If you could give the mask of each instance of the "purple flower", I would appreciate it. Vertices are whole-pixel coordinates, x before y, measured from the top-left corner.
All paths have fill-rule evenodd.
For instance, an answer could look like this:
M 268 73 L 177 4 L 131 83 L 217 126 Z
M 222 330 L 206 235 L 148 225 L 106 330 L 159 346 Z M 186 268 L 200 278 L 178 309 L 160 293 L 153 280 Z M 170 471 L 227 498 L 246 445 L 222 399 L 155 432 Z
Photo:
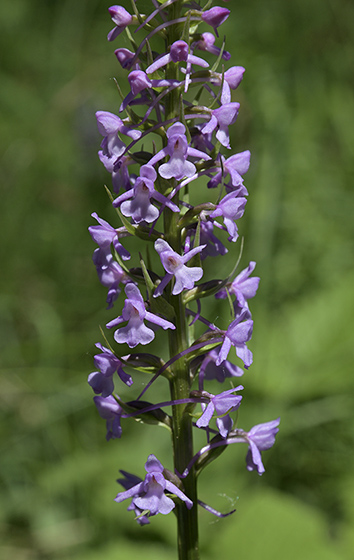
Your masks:
M 201 244 L 205 244 L 206 246 L 201 255 L 202 260 L 209 256 L 214 257 L 220 255 L 225 255 L 228 251 L 221 241 L 215 236 L 213 232 L 214 228 L 214 222 L 208 220 L 206 221 L 202 219 L 200 223 L 200 240 Z
M 93 254 L 93 259 L 99 279 L 102 285 L 109 288 L 107 299 L 108 309 L 110 309 L 121 291 L 119 285 L 121 283 L 126 284 L 129 280 L 129 278 L 119 265 L 114 259 L 109 248 L 100 248 L 96 249 Z
M 217 56 L 219 56 L 221 49 L 215 46 L 215 38 L 213 34 L 209 32 L 205 32 L 201 34 L 201 35 L 199 40 L 194 43 L 194 48 L 205 51 L 209 52 Z M 226 61 L 230 60 L 231 56 L 229 52 L 223 50 L 222 57 Z
M 115 5 L 108 9 L 112 19 L 116 26 L 108 33 L 107 38 L 108 41 L 113 41 L 127 26 L 131 24 L 133 20 L 133 16 L 126 11 L 124 7 Z
M 129 260 L 131 256 L 129 252 L 123 247 L 119 240 L 118 231 L 111 226 L 108 222 L 100 218 L 95 212 L 90 215 L 97 220 L 99 224 L 98 226 L 90 226 L 88 229 L 91 236 L 94 242 L 98 244 L 100 248 L 104 249 L 108 249 L 112 242 L 115 249 L 120 256 L 124 260 Z
M 178 180 L 182 179 L 184 177 L 192 177 L 196 171 L 195 165 L 191 162 L 187 161 L 188 156 L 200 158 L 207 160 L 212 159 L 207 154 L 196 149 L 189 147 L 187 139 L 185 135 L 185 126 L 179 122 L 175 122 L 166 132 L 168 140 L 167 146 L 158 152 L 148 163 L 150 166 L 154 166 L 158 161 L 169 155 L 171 157 L 167 163 L 160 165 L 158 170 L 160 175 L 165 179 L 169 179 L 174 178 Z
M 89 375 L 88 381 L 94 392 L 98 394 L 101 393 L 103 397 L 109 396 L 114 391 L 113 375 L 116 371 L 120 378 L 126 385 L 131 386 L 133 383 L 132 377 L 126 373 L 122 368 L 122 362 L 107 348 L 98 343 L 95 346 L 100 349 L 102 353 L 94 356 L 94 361 L 96 366 L 99 370 L 99 372 L 94 372 Z
M 204 409 L 202 416 L 196 421 L 196 427 L 207 427 L 215 412 L 216 416 L 223 416 L 232 410 L 236 410 L 241 404 L 242 396 L 231 394 L 244 388 L 241 384 L 235 388 L 223 392 L 217 395 L 216 396 L 205 391 L 202 391 L 202 396 L 210 399 L 208 405 L 202 405 L 203 411 Z
M 100 134 L 104 137 L 101 145 L 101 149 L 98 153 L 100 159 L 106 168 L 108 172 L 112 173 L 114 170 L 114 165 L 118 158 L 123 155 L 126 146 L 118 136 L 118 132 L 122 133 L 129 136 L 135 140 L 139 139 L 141 135 L 140 131 L 126 127 L 121 119 L 112 113 L 104 111 L 97 111 L 96 114 L 97 123 Z
M 88 383 L 93 390 L 95 394 L 100 394 L 105 398 L 112 394 L 114 390 L 114 384 L 112 376 L 105 376 L 100 372 L 96 371 L 89 374 L 88 379 Z
M 229 292 L 236 296 L 236 303 L 238 308 L 243 308 L 248 307 L 247 300 L 253 298 L 256 294 L 258 287 L 260 279 L 259 277 L 254 277 L 250 278 L 250 276 L 254 270 L 256 265 L 255 261 L 251 261 L 248 267 L 241 271 L 240 273 L 228 287 Z M 216 299 L 223 299 L 227 297 L 226 290 L 224 289 L 216 294 Z
M 234 155 L 226 159 L 222 155 L 221 158 L 225 177 L 229 173 L 231 181 L 231 185 L 226 185 L 234 190 L 237 188 L 243 187 L 243 180 L 242 175 L 248 171 L 250 163 L 250 150 L 245 151 Z M 223 173 L 221 169 L 208 183 L 208 188 L 215 188 L 222 180 Z M 247 190 L 239 190 L 237 194 L 242 195 L 247 194 Z
M 132 504 L 142 512 L 148 512 L 147 517 L 153 516 L 159 513 L 165 515 L 171 512 L 175 505 L 174 501 L 165 494 L 165 491 L 175 495 L 186 503 L 188 510 L 193 506 L 193 502 L 174 484 L 164 477 L 164 467 L 152 453 L 148 458 L 145 467 L 147 474 L 144 480 L 117 495 L 115 501 L 119 503 L 128 498 L 132 498 Z
M 151 81 L 145 72 L 141 70 L 133 70 L 128 76 L 128 80 L 131 88 L 131 92 L 133 96 L 135 96 L 142 91 L 147 88 L 151 88 L 152 86 Z
M 248 471 L 257 470 L 260 475 L 265 471 L 261 456 L 261 451 L 271 448 L 275 442 L 275 437 L 279 430 L 280 417 L 277 419 L 269 422 L 256 425 L 246 434 L 249 445 L 248 453 L 246 457 L 247 467 Z
M 217 365 L 215 363 L 218 357 L 218 353 L 216 349 L 214 349 L 207 354 L 202 363 L 200 367 L 199 378 L 210 380 L 216 379 L 219 383 L 223 383 L 226 378 L 233 377 L 238 377 L 242 376 L 244 372 L 240 367 L 233 364 L 227 360 L 224 360 L 221 364 Z
M 246 368 L 250 366 L 252 362 L 252 352 L 247 348 L 246 343 L 252 338 L 253 323 L 252 319 L 248 319 L 249 315 L 249 311 L 246 309 L 241 312 L 236 319 L 232 321 L 224 335 L 224 340 L 219 352 L 218 357 L 216 361 L 216 365 L 220 365 L 226 359 L 231 348 L 231 346 L 235 346 L 236 350 L 236 355 L 243 361 Z
M 229 291 L 236 296 L 238 303 L 239 307 L 245 307 L 247 303 L 246 299 L 247 300 L 253 298 L 256 294 L 258 287 L 260 279 L 259 277 L 254 277 L 250 278 L 250 276 L 254 270 L 256 265 L 255 261 L 251 261 L 248 267 L 243 270 L 234 280 L 231 284 Z
M 132 217 L 137 224 L 143 221 L 150 223 L 156 220 L 159 216 L 159 212 L 157 208 L 151 204 L 151 198 L 155 199 L 162 204 L 167 205 L 173 212 L 179 212 L 179 208 L 162 194 L 155 190 L 154 185 L 157 175 L 155 169 L 149 165 L 143 165 L 140 169 L 140 175 L 135 182 L 134 187 L 114 200 L 113 206 L 120 206 L 121 213 L 128 217 Z
M 220 7 L 214 7 L 208 10 L 207 10 L 200 15 L 203 21 L 213 27 L 215 32 L 218 38 L 217 26 L 218 27 L 223 23 L 224 23 L 230 14 L 230 10 Z
M 131 65 L 131 63 L 135 56 L 133 52 L 126 48 L 119 48 L 114 51 L 117 58 L 117 59 L 122 67 L 123 68 L 129 68 Z
M 210 65 L 206 61 L 196 56 L 189 54 L 189 48 L 187 43 L 182 40 L 178 40 L 172 44 L 170 49 L 170 53 L 161 56 L 152 63 L 146 70 L 146 74 L 151 74 L 162 67 L 165 66 L 171 62 L 177 63 L 178 62 L 187 62 L 187 64 L 195 64 L 202 67 L 206 68 Z
M 240 104 L 235 102 L 236 103 L 227 103 L 216 109 L 211 112 L 211 117 L 210 121 L 206 124 L 202 130 L 203 133 L 212 133 L 217 127 L 216 137 L 224 147 L 231 149 L 229 139 L 229 135 L 228 126 L 234 124 L 236 121 Z
M 155 291 L 154 297 L 161 295 L 165 287 L 172 278 L 175 277 L 175 283 L 172 292 L 173 296 L 181 293 L 183 289 L 190 289 L 194 287 L 194 283 L 202 278 L 203 270 L 201 267 L 186 267 L 185 263 L 189 261 L 193 256 L 202 251 L 205 245 L 198 246 L 181 256 L 173 250 L 165 240 L 159 239 L 155 241 L 155 250 L 159 253 L 162 264 L 167 273 Z
M 230 236 L 229 240 L 235 242 L 238 237 L 238 229 L 235 221 L 243 216 L 245 207 L 247 200 L 246 198 L 237 196 L 237 193 L 231 192 L 224 197 L 219 203 L 214 211 L 210 215 L 211 218 L 215 218 L 219 216 L 222 216 L 226 228 Z
M 243 79 L 243 75 L 245 71 L 245 68 L 241 66 L 233 66 L 225 71 L 224 75 L 224 79 L 228 84 L 230 88 L 231 89 L 235 90 Z
M 135 104 L 140 103 L 150 104 L 151 100 L 144 93 L 139 100 L 133 100 L 138 94 L 146 89 L 151 90 L 156 87 L 164 87 L 177 86 L 181 83 L 177 80 L 168 80 L 164 79 L 160 80 L 150 80 L 150 79 L 145 72 L 139 69 L 131 71 L 128 76 L 128 80 L 131 88 L 131 92 L 125 97 L 118 111 L 121 112 L 129 105 L 135 103 Z M 153 94 L 150 90 L 150 95 L 154 96 Z
M 112 395 L 105 398 L 101 396 L 97 396 L 93 398 L 94 402 L 101 417 L 106 420 L 107 433 L 106 436 L 107 441 L 113 439 L 120 438 L 122 433 L 122 429 L 120 424 L 120 420 L 122 415 L 124 411 Z
M 136 347 L 139 343 L 144 345 L 148 344 L 154 339 L 155 335 L 153 330 L 145 326 L 144 320 L 147 320 L 162 327 L 164 330 L 177 328 L 170 322 L 150 312 L 146 311 L 143 299 L 139 290 L 136 285 L 132 283 L 128 283 L 125 288 L 125 292 L 127 296 L 122 313 L 122 315 L 107 324 L 107 328 L 115 327 L 123 322 L 128 321 L 127 325 L 118 329 L 113 335 L 117 343 L 127 343 L 130 348 Z
M 231 89 L 236 89 L 243 79 L 243 75 L 245 71 L 245 68 L 241 66 L 234 66 L 225 71 L 224 74 L 218 73 L 212 73 L 211 83 L 218 86 L 222 86 L 222 91 L 220 100 L 222 104 L 225 104 L 231 102 Z

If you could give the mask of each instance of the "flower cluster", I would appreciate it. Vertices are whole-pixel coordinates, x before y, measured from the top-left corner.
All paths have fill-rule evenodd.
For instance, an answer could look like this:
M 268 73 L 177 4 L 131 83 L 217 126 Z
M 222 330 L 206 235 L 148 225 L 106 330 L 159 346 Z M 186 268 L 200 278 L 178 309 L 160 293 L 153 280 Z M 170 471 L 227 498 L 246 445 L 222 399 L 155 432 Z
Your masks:
M 117 214 L 118 227 L 114 227 L 93 212 L 92 216 L 98 223 L 88 229 L 97 246 L 93 258 L 100 281 L 108 289 L 107 306 L 112 310 L 119 295 L 123 302 L 106 327 L 114 330 L 112 346 L 96 344 L 101 353 L 94 356 L 96 371 L 90 374 L 88 381 L 96 395 L 94 400 L 100 416 L 107 421 L 107 439 L 121 438 L 122 432 L 121 419 L 138 418 L 143 422 L 162 424 L 171 431 L 174 444 L 174 473 L 167 471 L 152 453 L 147 459 L 145 480 L 123 471 L 124 478 L 117 481 L 125 488 L 116 498 L 117 503 L 130 498 L 129 510 L 133 510 L 140 525 L 148 524 L 150 516 L 169 513 L 174 507 L 183 508 L 189 524 L 194 525 L 197 499 L 196 475 L 219 454 L 216 450 L 238 442 L 247 444 L 246 466 L 260 474 L 265 472 L 260 453 L 273 446 L 280 419 L 255 426 L 247 432 L 235 426 L 236 412 L 241 405 L 243 385 L 232 386 L 216 395 L 206 389 L 210 381 L 231 382 L 252 365 L 253 356 L 247 345 L 252 336 L 253 322 L 248 301 L 256 295 L 260 278 L 253 276 L 256 263 L 252 261 L 240 272 L 225 279 L 209 279 L 206 264 L 216 257 L 235 254 L 238 237 L 238 220 L 244 215 L 248 194 L 243 178 L 251 164 L 249 150 L 231 155 L 230 128 L 238 119 L 240 104 L 231 97 L 242 81 L 244 70 L 242 66 L 223 67 L 232 58 L 229 52 L 215 45 L 218 29 L 229 17 L 230 10 L 217 6 L 209 9 L 179 0 L 154 3 L 150 14 L 140 14 L 133 1 L 134 14 L 119 5 L 108 9 L 115 26 L 108 34 L 108 40 L 113 41 L 124 32 L 132 44 L 132 51 L 124 47 L 116 49 L 115 54 L 129 85 L 129 91 L 118 105 L 118 114 L 100 110 L 96 114 L 98 130 L 103 138 L 97 155 L 112 178 L 112 205 Z M 232 317 L 229 325 L 215 326 L 207 317 L 208 307 L 203 305 L 207 297 L 229 300 Z M 151 379 L 141 394 L 125 403 L 114 391 L 114 383 L 123 383 L 127 392 L 132 390 L 135 370 L 148 373 Z M 167 377 L 171 390 L 170 398 L 161 404 L 140 400 L 159 376 Z M 207 444 L 195 454 L 191 435 L 193 430 L 204 430 Z M 131 351 L 137 347 L 149 345 L 156 339 L 155 354 Z M 167 47 L 164 52 L 156 55 L 156 41 L 163 38 Z M 203 180 L 205 184 L 206 202 L 199 203 Z M 139 242 L 139 251 L 134 250 L 134 240 Z M 135 38 L 144 33 L 139 46 Z M 171 407 L 172 414 L 165 412 L 164 407 Z

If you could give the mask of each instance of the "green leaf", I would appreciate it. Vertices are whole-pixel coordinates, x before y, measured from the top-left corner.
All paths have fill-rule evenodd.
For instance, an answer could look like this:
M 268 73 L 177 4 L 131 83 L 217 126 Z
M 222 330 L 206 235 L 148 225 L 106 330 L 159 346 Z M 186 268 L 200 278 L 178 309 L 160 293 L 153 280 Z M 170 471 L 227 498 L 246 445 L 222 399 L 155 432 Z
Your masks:
M 188 45 L 189 44 L 190 36 L 190 19 L 191 15 L 190 11 L 188 11 L 186 16 L 186 20 L 184 24 L 183 31 L 181 38 L 181 40 L 185 41 Z
M 190 26 L 189 31 L 191 35 L 196 33 L 199 25 L 201 23 L 199 22 L 193 22 Z
M 193 342 L 192 347 L 199 344 L 204 343 L 206 344 L 200 348 L 196 349 L 189 353 L 185 356 L 185 360 L 190 363 L 196 358 L 203 355 L 207 353 L 221 344 L 220 337 L 221 339 L 221 334 L 220 331 L 208 332 L 201 336 L 200 338 Z
M 135 153 L 128 152 L 129 156 L 137 163 L 140 165 L 144 165 L 145 164 L 152 158 L 152 154 L 149 152 L 143 151 L 133 152 Z
M 229 279 L 228 278 L 224 280 L 212 280 L 201 284 L 197 286 L 190 290 L 185 291 L 183 294 L 183 303 L 186 304 L 192 301 L 213 295 L 220 291 L 228 283 Z
M 133 52 L 136 52 L 138 49 L 138 45 L 135 41 L 128 27 L 128 25 L 125 29 L 125 31 L 129 40 L 130 41 L 133 48 Z
M 215 205 L 211 203 L 202 203 L 204 204 L 197 205 L 189 209 L 180 219 L 178 223 L 178 227 L 183 228 L 181 227 L 186 227 L 191 224 L 195 222 L 202 211 L 211 211 L 215 210 Z
M 142 271 L 145 282 L 148 292 L 149 296 L 149 300 L 153 299 L 152 298 L 152 295 L 155 288 L 155 285 L 151 278 L 147 269 L 144 261 L 141 255 L 142 254 L 139 254 L 140 258 L 141 270 Z
M 215 72 L 219 65 L 222 58 L 222 56 L 225 46 L 225 35 L 224 37 L 220 52 L 216 61 L 212 67 L 211 70 L 213 72 Z
M 163 360 L 155 355 L 147 353 L 135 353 L 119 358 L 124 365 L 131 367 L 138 371 L 145 373 L 155 374 L 164 364 Z
M 226 449 L 227 445 L 223 445 L 225 446 L 220 446 L 215 448 L 208 451 L 199 458 L 196 462 L 195 467 L 196 475 L 199 476 L 203 469 L 212 462 L 220 456 Z M 224 440 L 221 435 L 217 435 L 212 439 L 210 443 L 222 442 Z
M 148 424 L 159 425 L 168 429 L 171 430 L 171 420 L 169 416 L 161 409 L 159 408 L 157 409 L 132 416 L 133 419 L 141 423 Z M 116 399 L 120 406 L 129 414 L 131 414 L 148 407 L 152 405 L 152 403 L 145 401 L 136 401 L 124 402 L 115 396 Z
M 168 302 L 162 294 L 156 298 L 152 297 L 150 300 L 150 305 L 152 312 L 162 316 L 171 321 L 173 321 L 175 317 L 175 311 L 172 305 L 168 303 Z

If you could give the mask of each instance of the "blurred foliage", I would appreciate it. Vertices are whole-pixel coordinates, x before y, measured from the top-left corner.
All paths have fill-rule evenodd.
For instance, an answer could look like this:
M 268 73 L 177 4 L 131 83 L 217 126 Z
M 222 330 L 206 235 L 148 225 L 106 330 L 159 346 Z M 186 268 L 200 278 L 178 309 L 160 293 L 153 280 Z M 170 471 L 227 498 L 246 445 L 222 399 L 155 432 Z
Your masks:
M 226 512 L 237 503 L 237 512 L 229 518 L 217 521 L 205 511 L 201 512 L 202 558 L 296 558 L 331 560 L 352 558 L 354 517 L 353 348 L 352 323 L 354 303 L 353 235 L 354 231 L 354 152 L 353 41 L 354 5 L 347 0 L 296 0 L 292 2 L 247 0 L 231 6 L 232 16 L 223 27 L 233 63 L 246 66 L 245 78 L 235 95 L 242 108 L 231 142 L 235 150 L 251 149 L 252 163 L 246 182 L 251 195 L 240 229 L 246 240 L 241 266 L 255 259 L 262 286 L 251 306 L 255 321 L 254 364 L 244 379 L 244 402 L 239 415 L 239 426 L 245 428 L 281 415 L 281 429 L 274 449 L 265 454 L 266 473 L 262 478 L 244 469 L 244 446 L 234 446 L 201 476 L 201 499 Z M 121 302 L 109 313 L 105 312 L 105 289 L 99 285 L 90 258 L 94 246 L 87 232 L 93 210 L 109 220 L 115 218 L 102 186 L 109 178 L 96 156 L 100 139 L 93 114 L 97 109 L 116 111 L 119 101 L 112 77 L 124 76 L 105 37 L 112 25 L 105 4 L 96 0 L 2 0 L 0 7 L 1 86 L 0 97 L 2 204 L 0 327 L 1 362 L 0 393 L 2 413 L 0 467 L 1 471 L 0 556 L 6 560 L 81 560 L 114 559 L 143 554 L 146 560 L 175 559 L 175 525 L 173 516 L 154 518 L 149 528 L 139 528 L 123 505 L 113 503 L 119 467 L 142 476 L 146 456 L 152 451 L 170 467 L 168 432 L 125 423 L 123 440 L 106 443 L 104 422 L 98 417 L 86 379 L 93 366 L 94 342 L 101 340 L 98 328 L 114 316 Z M 209 277 L 217 265 L 221 275 L 230 271 L 238 255 L 238 246 L 228 259 L 211 263 Z M 227 320 L 227 308 L 214 300 L 205 313 L 213 320 Z M 138 388 L 147 382 L 143 375 L 135 381 Z M 147 2 L 139 1 L 142 12 Z

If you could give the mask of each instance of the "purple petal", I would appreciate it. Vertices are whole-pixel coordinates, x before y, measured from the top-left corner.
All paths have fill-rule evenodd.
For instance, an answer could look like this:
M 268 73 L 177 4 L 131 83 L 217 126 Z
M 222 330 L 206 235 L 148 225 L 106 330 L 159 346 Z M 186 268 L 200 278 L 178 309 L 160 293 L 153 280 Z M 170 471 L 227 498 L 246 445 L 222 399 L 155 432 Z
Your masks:
M 152 313 L 147 311 L 145 319 L 161 327 L 165 330 L 170 329 L 174 330 L 176 328 L 174 324 Z
M 143 491 L 143 482 L 141 482 L 136 485 L 123 492 L 118 493 L 118 494 L 114 500 L 118 503 L 119 503 L 129 498 L 132 498 L 137 495 L 141 492 Z
M 104 137 L 112 134 L 116 134 L 120 127 L 122 123 L 121 119 L 113 113 L 105 111 L 97 111 L 96 114 L 97 123 L 100 134 Z
M 263 465 L 260 451 L 259 450 L 255 444 L 251 441 L 249 443 L 249 447 L 246 458 L 247 468 L 247 470 L 251 471 L 256 469 L 261 476 L 265 471 L 264 465 Z
M 197 420 L 196 425 L 199 429 L 199 427 L 204 427 L 208 426 L 210 421 L 212 418 L 214 411 L 215 407 L 214 406 L 213 400 L 211 400 L 205 409 L 201 417 Z
M 227 337 L 225 336 L 223 343 L 220 349 L 218 357 L 215 363 L 218 367 L 224 360 L 226 360 L 232 345 L 231 340 Z
M 107 397 L 113 393 L 114 389 L 114 385 L 112 377 L 105 377 L 102 373 L 98 372 L 92 372 L 88 377 L 88 382 L 91 387 L 96 394 L 102 394 L 102 397 Z
M 157 459 L 155 455 L 151 454 L 150 454 L 145 464 L 145 468 L 146 472 L 150 473 L 153 472 L 158 472 L 163 473 L 164 468 L 160 461 Z
M 155 337 L 155 333 L 150 329 L 144 325 L 144 323 L 139 320 L 133 320 L 128 322 L 127 326 L 121 328 L 114 333 L 114 337 L 117 343 L 127 343 L 130 348 L 133 348 L 139 344 L 146 345 L 150 343 Z

